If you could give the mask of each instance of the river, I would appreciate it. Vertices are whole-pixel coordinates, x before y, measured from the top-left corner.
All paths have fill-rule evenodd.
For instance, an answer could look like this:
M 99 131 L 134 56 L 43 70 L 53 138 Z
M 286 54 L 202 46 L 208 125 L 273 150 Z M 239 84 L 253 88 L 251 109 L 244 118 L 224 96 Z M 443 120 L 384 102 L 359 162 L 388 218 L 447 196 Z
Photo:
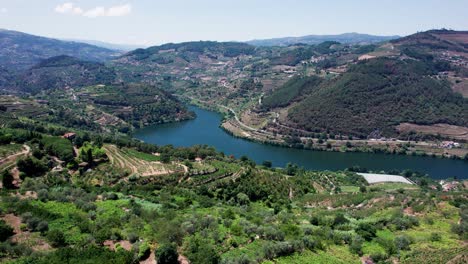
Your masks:
M 219 127 L 222 118 L 221 114 L 193 106 L 188 107 L 197 114 L 197 119 L 176 123 L 172 123 L 146 127 L 135 132 L 135 137 L 146 142 L 159 145 L 190 146 L 198 144 L 204 144 L 212 146 L 228 155 L 233 155 L 238 158 L 244 154 L 259 164 L 266 160 L 272 161 L 273 166 L 283 167 L 289 162 L 295 163 L 307 169 L 318 170 L 340 170 L 357 165 L 374 171 L 383 170 L 388 171 L 394 169 L 402 170 L 407 169 L 426 173 L 435 179 L 442 179 L 450 177 L 468 178 L 468 161 L 415 156 L 363 153 L 347 153 L 318 151 L 280 147 L 253 142 L 231 136 Z

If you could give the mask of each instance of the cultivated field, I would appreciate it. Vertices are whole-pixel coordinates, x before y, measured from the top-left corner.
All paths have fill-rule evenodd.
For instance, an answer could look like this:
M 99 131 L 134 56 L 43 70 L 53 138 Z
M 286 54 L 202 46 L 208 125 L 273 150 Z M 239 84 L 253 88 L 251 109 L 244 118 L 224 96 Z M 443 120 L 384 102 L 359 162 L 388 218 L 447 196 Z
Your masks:
M 158 161 L 159 157 L 149 154 L 139 152 L 123 148 L 124 149 L 120 149 L 113 145 L 105 145 L 104 148 L 112 164 L 120 168 L 128 171 L 130 175 L 136 175 L 146 177 L 161 175 L 165 175 L 180 171 L 183 172 L 184 170 L 182 166 L 173 164 L 164 164 Z

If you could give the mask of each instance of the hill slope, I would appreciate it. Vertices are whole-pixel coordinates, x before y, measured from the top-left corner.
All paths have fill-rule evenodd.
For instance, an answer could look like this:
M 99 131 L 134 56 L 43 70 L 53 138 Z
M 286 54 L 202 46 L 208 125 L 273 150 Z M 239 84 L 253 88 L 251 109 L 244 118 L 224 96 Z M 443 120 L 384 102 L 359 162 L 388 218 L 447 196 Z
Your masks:
M 15 88 L 24 92 L 36 93 L 42 90 L 69 87 L 77 87 L 98 84 L 108 84 L 115 81 L 116 75 L 113 69 L 107 67 L 103 64 L 97 62 L 83 61 L 76 58 L 63 55 L 44 60 L 27 71 L 23 74 L 19 75 L 18 80 Z
M 305 99 L 289 110 L 287 123 L 292 126 L 311 131 L 317 130 L 356 135 L 364 137 L 376 130 L 384 131 L 387 136 L 395 133 L 393 127 L 403 122 L 422 124 L 446 123 L 463 126 L 468 126 L 468 101 L 458 94 L 453 93 L 447 81 L 441 81 L 429 76 L 433 70 L 425 63 L 413 60 L 401 60 L 383 58 L 362 62 L 350 68 L 348 72 L 318 87 Z
M 40 61 L 47 58 L 60 55 L 74 56 L 80 59 L 94 61 L 104 61 L 112 58 L 118 55 L 118 52 L 111 50 L 83 43 L 63 41 L 44 37 L 36 36 L 20 32 L 0 29 L 0 66 L 4 66 L 16 70 L 23 70 L 33 66 Z

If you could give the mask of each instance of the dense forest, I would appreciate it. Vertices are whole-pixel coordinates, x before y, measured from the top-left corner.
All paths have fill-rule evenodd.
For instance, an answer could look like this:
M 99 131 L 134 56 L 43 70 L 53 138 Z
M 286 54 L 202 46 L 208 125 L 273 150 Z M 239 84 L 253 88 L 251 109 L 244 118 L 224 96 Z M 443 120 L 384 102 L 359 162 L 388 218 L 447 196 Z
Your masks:
M 393 127 L 403 122 L 409 122 L 419 124 L 445 123 L 463 126 L 468 126 L 468 101 L 460 95 L 453 93 L 448 83 L 429 76 L 433 70 L 428 64 L 419 61 L 386 59 L 385 58 L 361 62 L 350 68 L 348 72 L 336 78 L 324 83 L 304 100 L 288 112 L 289 123 L 295 127 L 312 131 L 332 131 L 336 133 L 348 133 L 358 136 L 365 137 L 375 130 L 383 131 L 388 135 L 395 135 Z

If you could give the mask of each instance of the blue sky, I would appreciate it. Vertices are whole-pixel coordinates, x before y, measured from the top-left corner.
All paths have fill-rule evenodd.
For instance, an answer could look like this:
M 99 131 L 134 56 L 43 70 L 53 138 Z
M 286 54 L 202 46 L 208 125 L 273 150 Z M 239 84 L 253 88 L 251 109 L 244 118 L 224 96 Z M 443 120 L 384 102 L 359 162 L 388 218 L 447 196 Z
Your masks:
M 16 30 L 49 37 L 97 40 L 118 43 L 152 45 L 170 42 L 178 42 L 194 40 L 216 40 L 220 41 L 235 40 L 244 40 L 313 34 L 335 34 L 349 32 L 356 32 L 380 35 L 405 35 L 434 28 L 450 28 L 458 30 L 468 30 L 468 0 L 462 0 L 352 0 L 235 0 L 64 0 L 0 0 L 0 28 Z

